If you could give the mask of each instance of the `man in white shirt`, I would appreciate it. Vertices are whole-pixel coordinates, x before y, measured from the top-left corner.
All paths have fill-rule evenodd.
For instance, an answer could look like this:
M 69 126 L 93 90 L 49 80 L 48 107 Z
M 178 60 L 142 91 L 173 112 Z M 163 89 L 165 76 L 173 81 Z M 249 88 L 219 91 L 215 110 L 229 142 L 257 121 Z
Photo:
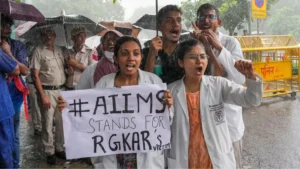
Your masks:
M 65 86 L 67 90 L 74 90 L 77 83 L 82 73 L 86 68 L 88 66 L 92 64 L 97 62 L 93 57 L 93 53 L 92 49 L 89 49 L 85 44 L 86 36 L 86 32 L 84 27 L 76 27 L 72 29 L 71 33 L 72 39 L 74 43 L 72 49 L 65 51 L 65 56 L 67 56 L 68 72 L 67 80 Z
M 222 24 L 222 22 L 219 17 L 219 13 L 218 9 L 214 6 L 207 3 L 200 6 L 197 11 L 197 20 L 193 24 L 196 30 L 195 32 L 196 38 L 202 35 L 204 35 L 207 42 L 209 48 L 213 49 L 212 55 L 218 59 L 212 59 L 210 63 L 210 69 L 212 69 L 208 72 L 212 75 L 218 75 L 215 72 L 215 68 L 219 64 L 221 64 L 224 70 L 222 76 L 238 84 L 244 84 L 245 78 L 234 66 L 235 61 L 243 59 L 243 54 L 239 42 L 234 38 L 223 34 L 217 30 Z M 245 128 L 242 115 L 242 107 L 234 105 L 224 104 L 224 109 L 227 119 L 229 132 L 233 143 L 233 147 L 237 166 L 237 168 L 242 168 L 241 155 L 242 157 L 242 139 L 244 132 L 244 128 Z

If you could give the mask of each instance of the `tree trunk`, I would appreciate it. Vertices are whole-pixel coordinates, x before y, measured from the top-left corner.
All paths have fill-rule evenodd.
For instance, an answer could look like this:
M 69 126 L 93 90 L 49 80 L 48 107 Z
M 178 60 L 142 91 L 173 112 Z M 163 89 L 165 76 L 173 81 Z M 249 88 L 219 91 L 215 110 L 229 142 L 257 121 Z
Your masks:
M 229 35 L 232 36 L 233 36 L 234 30 L 235 29 L 231 28 L 229 30 Z

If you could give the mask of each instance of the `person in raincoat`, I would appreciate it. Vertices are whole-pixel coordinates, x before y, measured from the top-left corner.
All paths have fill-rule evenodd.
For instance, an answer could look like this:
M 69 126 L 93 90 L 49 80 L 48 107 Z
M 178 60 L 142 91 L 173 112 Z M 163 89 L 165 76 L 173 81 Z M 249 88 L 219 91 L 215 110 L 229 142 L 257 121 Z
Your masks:
M 20 69 L 20 76 L 11 76 L 8 81 L 9 81 L 8 86 L 11 98 L 12 99 L 15 112 L 14 119 L 15 144 L 15 146 L 13 154 L 14 158 L 14 168 L 19 168 L 20 158 L 20 142 L 19 137 L 20 119 L 21 107 L 26 98 L 27 93 L 24 89 L 22 92 L 21 88 L 25 89 L 27 87 L 25 82 L 21 76 L 21 75 L 25 76 L 29 73 L 29 69 L 27 66 L 27 58 L 26 49 L 22 42 L 10 38 L 12 32 L 11 27 L 14 23 L 11 17 L 7 16 L 8 15 L 1 14 L 1 37 L 2 45 L 9 45 L 9 48 L 4 48 L 3 51 L 9 56 L 16 61 L 17 61 Z
M 112 73 L 101 78 L 99 82 L 95 86 L 95 88 L 108 88 L 117 87 L 138 85 L 149 84 L 159 84 L 163 81 L 156 75 L 152 73 L 146 72 L 139 69 L 140 64 L 142 59 L 142 50 L 141 45 L 138 39 L 134 37 L 128 36 L 123 36 L 117 40 L 114 49 L 114 58 L 119 67 L 119 71 L 116 73 Z M 112 155 L 97 157 L 93 157 L 92 160 L 95 168 L 108 169 L 116 168 L 129 169 L 137 168 L 138 169 L 143 169 L 147 168 L 156 169 L 164 169 L 165 165 L 164 155 L 162 151 L 155 152 L 143 153 L 130 154 Z M 164 103 L 170 108 L 173 103 L 173 99 L 168 90 L 165 93 Z M 62 97 L 59 101 L 59 110 L 62 111 L 66 106 Z M 172 118 L 172 113 L 170 113 L 170 117 Z
M 18 76 L 20 73 L 18 62 L 11 58 L 1 49 L 3 49 L 3 45 L 4 44 L 0 43 L 0 89 L 1 87 L 0 94 L 0 106 L 1 104 L 0 113 L 0 168 L 14 168 L 13 158 L 14 142 L 15 135 L 14 134 L 14 125 L 13 118 L 15 113 L 12 100 L 9 96 L 9 90 L 7 84 L 6 76 L 7 74 L 15 76 Z M 7 44 L 6 47 L 8 47 Z
M 203 45 L 199 40 L 191 39 L 181 43 L 178 48 L 177 52 L 179 65 L 185 70 L 185 76 L 181 79 L 167 86 L 174 98 L 174 116 L 171 128 L 171 149 L 166 151 L 169 169 L 182 168 L 208 168 L 220 169 L 218 168 L 232 169 L 236 168 L 236 163 L 232 146 L 232 142 L 230 136 L 227 125 L 226 112 L 224 109 L 224 103 L 233 104 L 245 107 L 256 106 L 260 105 L 262 98 L 262 79 L 254 73 L 253 65 L 251 61 L 239 60 L 235 62 L 235 68 L 246 77 L 246 82 L 247 88 L 219 76 L 208 76 L 204 75 L 208 63 L 208 59 Z

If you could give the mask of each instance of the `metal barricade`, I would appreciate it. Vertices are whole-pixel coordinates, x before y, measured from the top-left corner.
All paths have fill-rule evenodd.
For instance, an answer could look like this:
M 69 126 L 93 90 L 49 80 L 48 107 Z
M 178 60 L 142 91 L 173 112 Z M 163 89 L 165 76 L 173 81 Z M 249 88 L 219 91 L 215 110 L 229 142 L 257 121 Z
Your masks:
M 300 47 L 294 37 L 289 35 L 285 35 L 271 36 L 265 35 L 263 36 L 244 36 L 236 37 L 240 43 L 242 48 L 243 53 L 245 58 L 253 61 L 254 65 L 255 72 L 262 76 L 264 84 L 264 91 L 263 96 L 264 98 L 282 95 L 289 94 L 293 97 L 295 97 L 296 93 L 300 91 L 300 71 L 299 67 L 300 55 Z

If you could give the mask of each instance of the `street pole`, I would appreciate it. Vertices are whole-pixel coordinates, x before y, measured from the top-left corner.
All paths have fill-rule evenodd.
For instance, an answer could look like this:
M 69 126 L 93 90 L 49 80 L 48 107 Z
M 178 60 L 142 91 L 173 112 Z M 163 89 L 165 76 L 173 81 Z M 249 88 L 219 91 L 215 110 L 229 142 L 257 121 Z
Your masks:
M 158 27 L 157 22 L 158 24 L 157 20 L 158 18 L 157 19 L 158 11 L 158 0 L 154 1 L 156 2 L 156 12 L 155 10 L 156 16 L 156 37 L 158 37 Z
M 259 19 L 257 19 L 257 35 L 259 35 Z
M 250 4 L 252 4 L 251 0 L 248 0 L 248 4 L 249 8 L 248 13 L 249 17 L 248 15 L 248 31 L 249 33 L 247 34 L 251 35 L 252 31 L 251 30 L 251 17 L 252 19 L 251 15 L 252 9 L 252 5 Z

